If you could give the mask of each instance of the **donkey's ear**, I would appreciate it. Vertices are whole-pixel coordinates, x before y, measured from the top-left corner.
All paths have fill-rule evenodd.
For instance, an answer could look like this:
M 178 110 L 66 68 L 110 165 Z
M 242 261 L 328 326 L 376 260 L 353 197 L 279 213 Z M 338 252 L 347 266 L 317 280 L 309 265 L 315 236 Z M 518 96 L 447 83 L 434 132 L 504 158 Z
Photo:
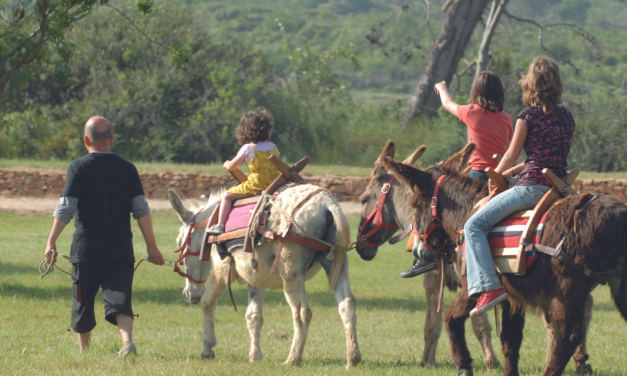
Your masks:
M 463 171 L 467 164 L 471 154 L 476 148 L 475 142 L 470 142 L 460 151 L 452 156 L 446 161 L 443 163 L 442 167 L 450 171 L 455 171 L 459 172 Z
M 389 140 L 386 144 L 381 153 L 378 159 L 375 161 L 372 173 L 372 177 L 374 178 L 388 174 L 386 168 L 382 164 L 382 158 L 388 157 L 393 159 L 395 155 L 395 146 L 392 140 Z
M 187 218 L 192 214 L 183 204 L 181 199 L 178 194 L 174 191 L 170 189 L 167 192 L 170 202 L 172 206 L 177 213 L 181 221 L 185 223 Z
M 386 157 L 382 160 L 383 165 L 402 183 L 411 189 L 412 192 L 417 195 L 427 190 L 432 179 L 431 174 L 424 172 L 413 166 L 406 164 L 397 162 L 390 158 Z
M 413 153 L 403 161 L 403 163 L 411 165 L 415 165 L 418 160 L 419 160 L 426 150 L 426 146 L 422 145 Z

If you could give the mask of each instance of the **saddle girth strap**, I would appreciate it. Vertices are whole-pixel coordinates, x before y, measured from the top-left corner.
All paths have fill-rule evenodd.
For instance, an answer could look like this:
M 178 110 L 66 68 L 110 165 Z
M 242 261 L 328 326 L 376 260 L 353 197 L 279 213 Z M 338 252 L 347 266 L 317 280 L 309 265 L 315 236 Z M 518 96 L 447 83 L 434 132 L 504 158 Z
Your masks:
M 561 250 L 561 248 L 565 240 L 565 235 L 555 249 L 541 244 L 529 244 L 529 242 L 521 240 L 521 244 L 525 245 L 525 251 L 530 252 L 535 251 L 549 255 L 555 258 L 561 262 L 574 268 L 592 279 L 596 282 L 602 285 L 607 285 L 607 280 L 603 276 L 588 268 L 575 263 L 575 259 Z
M 309 194 L 303 201 L 298 204 L 292 213 L 290 220 L 287 224 L 286 228 L 280 236 L 280 242 L 270 271 L 270 275 L 272 275 L 276 269 L 283 247 L 285 238 L 289 240 L 291 235 L 299 235 L 290 233 L 293 219 L 301 208 L 311 199 L 319 193 L 323 192 L 323 189 L 319 189 Z M 305 237 L 299 236 L 303 239 Z

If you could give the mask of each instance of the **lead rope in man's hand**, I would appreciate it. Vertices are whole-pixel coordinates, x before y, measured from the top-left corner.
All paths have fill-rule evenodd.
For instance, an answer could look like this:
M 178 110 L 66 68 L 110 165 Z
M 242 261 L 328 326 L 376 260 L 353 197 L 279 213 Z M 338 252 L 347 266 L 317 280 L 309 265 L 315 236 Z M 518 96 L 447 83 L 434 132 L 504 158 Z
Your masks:
M 60 253 L 53 249 L 52 262 L 53 263 L 47 264 L 45 257 L 39 265 L 40 279 L 42 279 L 56 268 L 62 272 L 71 276 L 71 273 L 64 270 L 56 264 L 56 259 L 57 255 L 61 256 L 69 261 L 70 257 L 64 254 Z M 46 264 L 45 270 L 41 270 L 45 263 L 45 266 Z

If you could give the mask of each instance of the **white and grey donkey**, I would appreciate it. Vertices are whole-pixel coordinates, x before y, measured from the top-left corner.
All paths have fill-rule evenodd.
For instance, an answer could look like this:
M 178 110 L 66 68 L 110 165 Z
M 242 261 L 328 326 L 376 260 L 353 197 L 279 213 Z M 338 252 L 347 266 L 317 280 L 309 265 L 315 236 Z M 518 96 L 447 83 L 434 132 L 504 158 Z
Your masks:
M 294 334 L 292 346 L 286 364 L 297 364 L 301 362 L 312 314 L 305 289 L 305 281 L 313 277 L 320 269 L 324 269 L 328 278 L 330 288 L 335 294 L 345 331 L 347 347 L 347 368 L 358 364 L 362 360 L 356 334 L 356 304 L 348 278 L 348 261 L 345 249 L 350 245 L 350 228 L 337 202 L 328 192 L 321 192 L 308 201 L 298 212 L 295 221 L 311 235 L 337 246 L 332 258 L 328 252 L 317 252 L 286 240 L 275 273 L 270 277 L 270 271 L 279 242 L 267 240 L 255 248 L 255 257 L 258 262 L 258 269 L 254 271 L 251 265 L 253 253 L 245 253 L 241 246 L 230 250 L 235 263 L 230 274 L 230 258 L 221 259 L 214 246 L 209 261 L 200 260 L 198 256 L 189 256 L 184 260 L 185 272 L 198 281 L 208 279 L 206 292 L 204 284 L 198 284 L 188 280 L 183 294 L 192 303 L 201 303 L 204 319 L 202 358 L 208 359 L 215 356 L 214 348 L 217 344 L 214 329 L 215 312 L 218 300 L 227 287 L 229 280 L 248 284 L 248 306 L 246 318 L 251 340 L 249 358 L 251 362 L 263 360 L 263 355 L 260 345 L 260 335 L 263 322 L 262 311 L 266 288 L 283 290 L 293 314 Z M 188 231 L 193 214 L 204 205 L 191 199 L 186 206 L 175 192 L 170 190 L 168 194 L 172 205 L 183 223 L 177 241 L 180 245 Z M 277 197 L 276 201 L 285 212 L 291 213 L 298 204 L 319 187 L 306 184 L 288 188 Z M 277 231 L 285 227 L 287 220 L 274 209 L 267 218 L 267 228 Z M 209 217 L 218 203 L 219 192 L 210 197 L 197 219 L 198 224 Z M 203 238 L 203 231 L 195 231 L 191 237 L 191 252 L 199 252 Z

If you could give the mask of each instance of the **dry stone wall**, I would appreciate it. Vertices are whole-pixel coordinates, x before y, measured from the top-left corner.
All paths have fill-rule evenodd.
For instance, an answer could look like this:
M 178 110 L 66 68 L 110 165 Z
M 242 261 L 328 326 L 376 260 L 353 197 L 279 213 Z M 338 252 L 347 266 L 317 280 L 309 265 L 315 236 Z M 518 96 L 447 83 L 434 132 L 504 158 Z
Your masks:
M 167 199 L 167 189 L 173 189 L 186 196 L 196 198 L 214 191 L 232 186 L 237 182 L 228 174 L 216 175 L 191 174 L 172 172 L 161 172 L 157 173 L 139 173 L 147 198 L 155 199 Z M 25 197 L 54 198 L 59 197 L 65 186 L 65 172 L 45 170 L 26 170 L 0 169 L 0 196 L 9 197 Z M 358 201 L 360 196 L 365 190 L 369 182 L 369 177 L 360 177 L 340 175 L 309 175 L 305 173 L 303 177 L 309 182 L 322 187 L 329 191 L 340 201 Z M 618 180 L 614 179 L 579 179 L 573 184 L 573 188 L 579 193 L 598 191 L 606 192 L 618 196 L 623 202 L 627 202 L 627 179 Z
M 173 172 L 139 173 L 147 198 L 156 199 L 167 199 L 167 189 L 172 189 L 188 197 L 198 198 L 202 195 L 207 195 L 222 188 L 227 188 L 235 184 L 236 180 L 227 174 L 217 175 L 191 174 Z M 9 197 L 24 197 L 55 198 L 60 196 L 64 189 L 66 178 L 65 172 L 45 170 L 26 170 L 0 169 L 0 196 Z M 312 175 L 304 174 L 301 176 L 311 183 L 323 187 L 333 194 L 339 200 L 346 201 L 357 200 L 364 191 L 369 181 L 369 178 L 338 175 Z

